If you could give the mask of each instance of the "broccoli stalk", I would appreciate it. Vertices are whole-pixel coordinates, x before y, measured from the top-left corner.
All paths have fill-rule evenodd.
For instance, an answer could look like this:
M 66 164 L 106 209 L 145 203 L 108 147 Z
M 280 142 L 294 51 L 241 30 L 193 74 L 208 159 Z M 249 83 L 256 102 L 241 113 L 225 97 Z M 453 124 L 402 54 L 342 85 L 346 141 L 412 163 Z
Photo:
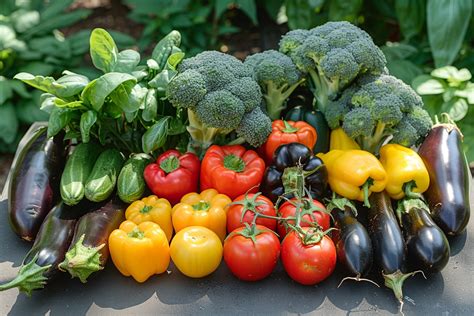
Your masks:
M 198 118 L 194 112 L 194 111 L 188 108 L 188 123 L 187 130 L 191 136 L 191 140 L 188 145 L 188 151 L 195 152 L 199 157 L 203 156 L 208 147 L 215 143 L 215 139 L 220 135 L 225 135 L 229 132 L 222 129 L 210 127 L 206 127 Z

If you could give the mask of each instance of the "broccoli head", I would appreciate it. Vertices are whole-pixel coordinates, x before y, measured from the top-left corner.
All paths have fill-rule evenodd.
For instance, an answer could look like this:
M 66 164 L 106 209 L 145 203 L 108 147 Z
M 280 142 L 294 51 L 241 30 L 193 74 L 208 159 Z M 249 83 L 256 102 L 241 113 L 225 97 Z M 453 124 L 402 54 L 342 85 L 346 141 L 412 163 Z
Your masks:
M 279 119 L 282 110 L 286 108 L 286 101 L 291 94 L 298 86 L 302 81 L 302 75 L 290 58 L 282 53 L 274 50 L 270 50 L 252 55 L 246 58 L 244 64 L 250 67 L 253 73 L 253 77 L 260 86 L 263 92 L 263 96 L 265 101 L 266 111 L 271 119 Z
M 290 56 L 298 68 L 309 76 L 309 82 L 319 108 L 323 113 L 330 101 L 338 98 L 344 88 L 348 86 L 361 74 L 373 74 L 378 75 L 386 72 L 386 59 L 382 52 L 373 42 L 370 36 L 364 31 L 348 22 L 329 22 L 321 26 L 316 27 L 308 31 L 298 30 L 291 31 L 282 37 L 280 44 L 280 51 Z
M 262 93 L 259 85 L 253 78 L 251 68 L 246 65 L 233 56 L 215 51 L 205 51 L 191 58 L 185 59 L 178 65 L 178 74 L 172 79 L 167 87 L 167 96 L 172 105 L 178 108 L 184 108 L 188 110 L 189 124 L 187 128 L 191 136 L 193 144 L 189 147 L 193 150 L 201 152 L 213 143 L 216 138 L 227 134 L 245 124 L 241 124 L 242 120 L 259 107 L 262 101 Z M 248 133 L 241 133 L 249 143 L 261 145 Z M 267 120 L 262 120 L 267 126 L 271 126 Z
M 364 76 L 360 78 L 344 91 L 340 98 L 330 102 L 324 113 L 329 125 L 333 129 L 342 126 L 347 135 L 355 140 L 361 148 L 377 154 L 380 147 L 385 141 L 392 137 L 391 141 L 409 147 L 418 143 L 431 129 L 432 121 L 428 114 L 423 108 L 423 104 L 410 87 L 395 77 L 388 75 Z
M 268 116 L 264 114 L 260 107 L 257 107 L 250 112 L 245 114 L 239 125 L 236 130 L 237 135 L 248 142 L 251 146 L 258 147 L 262 145 L 267 139 L 272 130 L 272 121 Z

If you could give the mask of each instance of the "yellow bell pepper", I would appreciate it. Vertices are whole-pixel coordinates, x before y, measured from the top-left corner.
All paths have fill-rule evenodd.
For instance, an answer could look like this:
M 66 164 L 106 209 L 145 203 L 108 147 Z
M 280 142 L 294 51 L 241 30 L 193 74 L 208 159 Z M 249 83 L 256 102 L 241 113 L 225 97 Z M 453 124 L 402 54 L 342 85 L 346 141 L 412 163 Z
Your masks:
M 140 200 L 134 201 L 126 210 L 125 215 L 126 219 L 138 224 L 148 221 L 154 222 L 162 228 L 166 235 L 169 243 L 173 233 L 173 228 L 171 216 L 171 205 L 168 200 L 151 195 Z
M 215 232 L 223 242 L 226 234 L 226 219 L 227 206 L 233 201 L 226 195 L 220 194 L 214 189 L 208 189 L 198 193 L 188 193 L 181 198 L 181 202 L 175 205 L 172 210 L 172 220 L 174 228 L 177 233 L 185 227 L 194 226 L 201 226 L 206 227 Z
M 332 129 L 330 136 L 330 150 L 338 149 L 341 150 L 360 149 L 360 147 L 353 139 L 349 137 L 341 127 L 338 128 L 333 130 Z
M 385 189 L 391 198 L 396 199 L 401 199 L 406 196 L 409 198 L 417 198 L 429 188 L 429 173 L 421 158 L 416 152 L 409 148 L 396 144 L 386 144 L 380 150 L 380 161 L 384 167 L 387 173 L 388 179 L 387 185 Z
M 387 183 L 387 175 L 380 161 L 372 154 L 366 151 L 360 150 L 331 150 L 326 154 L 318 155 L 323 161 L 326 166 L 328 173 L 328 182 L 332 190 L 338 194 L 349 199 L 363 201 L 365 206 L 370 206 L 368 198 L 372 192 L 380 192 L 384 190 Z
M 151 276 L 155 274 L 160 274 L 166 271 L 170 262 L 170 250 L 168 241 L 164 232 L 157 223 L 149 222 L 144 222 L 138 225 L 130 221 L 126 220 L 120 225 L 119 229 L 114 230 L 109 237 L 109 246 L 110 254 L 114 264 L 121 273 L 126 276 L 132 276 L 136 281 L 141 283 L 147 280 Z

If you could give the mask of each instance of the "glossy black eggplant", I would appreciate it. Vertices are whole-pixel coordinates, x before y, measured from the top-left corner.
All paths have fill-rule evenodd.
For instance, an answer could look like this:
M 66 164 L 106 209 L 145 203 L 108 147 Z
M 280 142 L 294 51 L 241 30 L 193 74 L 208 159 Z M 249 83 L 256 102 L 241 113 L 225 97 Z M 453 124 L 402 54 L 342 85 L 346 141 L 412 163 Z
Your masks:
M 349 279 L 371 281 L 360 277 L 367 275 L 372 266 L 373 260 L 373 253 L 372 242 L 366 229 L 357 219 L 355 215 L 357 211 L 352 203 L 344 198 L 334 197 L 326 208 L 331 211 L 336 230 L 333 230 L 332 237 L 336 247 L 338 261 L 343 265 L 351 277 Z
M 421 270 L 426 273 L 435 273 L 441 271 L 448 263 L 450 255 L 450 248 L 448 240 L 442 230 L 438 227 L 429 214 L 426 205 L 421 200 L 415 199 L 410 200 L 401 201 L 401 219 L 402 227 L 407 247 L 409 264 L 416 270 Z
M 420 147 L 418 152 L 425 164 L 430 176 L 430 185 L 428 189 L 424 194 L 431 212 L 431 215 L 436 224 L 448 235 L 458 235 L 464 231 L 468 223 L 470 216 L 469 187 L 471 176 L 465 156 L 462 147 L 462 134 L 453 122 L 450 122 L 449 117 L 442 116 L 442 123 L 436 124 L 429 133 Z
M 406 258 L 407 250 L 403 236 L 392 207 L 390 198 L 386 192 L 379 193 L 372 193 L 369 198 L 370 206 L 368 213 L 368 232 L 373 244 L 375 262 L 380 269 L 384 278 L 385 284 L 388 288 L 392 289 L 396 297 L 400 303 L 400 309 L 403 305 L 403 290 L 402 292 L 403 282 L 415 273 L 405 273 L 406 265 Z
M 275 151 L 271 165 L 266 170 L 261 183 L 260 189 L 264 195 L 275 203 L 281 195 L 289 199 L 294 196 L 296 192 L 302 196 L 304 192 L 303 188 L 307 189 L 313 198 L 321 200 L 326 194 L 327 190 L 327 170 L 321 159 L 313 155 L 312 150 L 300 143 L 290 143 L 279 146 Z
M 34 240 L 43 220 L 59 198 L 58 190 L 60 178 L 64 165 L 65 155 L 65 151 L 63 143 L 63 132 L 53 138 L 47 138 L 47 126 L 33 125 L 23 138 L 20 144 L 12 165 L 9 177 L 8 186 L 8 208 L 10 224 L 14 232 L 21 238 L 28 241 Z
M 53 277 L 57 272 L 57 265 L 64 260 L 65 254 L 72 240 L 76 224 L 78 220 L 81 216 L 89 211 L 91 206 L 90 202 L 79 204 L 73 207 L 70 207 L 61 202 L 50 211 L 41 226 L 32 248 L 27 254 L 16 278 L 6 284 L 0 286 L 0 291 L 16 287 L 30 296 L 33 290 L 43 288 L 47 281 Z
M 81 217 L 78 222 L 74 233 L 74 237 L 65 256 L 65 260 L 59 265 L 59 269 L 70 273 L 72 277 L 78 277 L 84 283 L 91 274 L 104 268 L 109 255 L 108 238 L 111 232 L 119 227 L 120 223 L 124 220 L 124 215 L 126 206 L 118 197 L 114 197 L 104 205 L 96 210 L 88 213 Z

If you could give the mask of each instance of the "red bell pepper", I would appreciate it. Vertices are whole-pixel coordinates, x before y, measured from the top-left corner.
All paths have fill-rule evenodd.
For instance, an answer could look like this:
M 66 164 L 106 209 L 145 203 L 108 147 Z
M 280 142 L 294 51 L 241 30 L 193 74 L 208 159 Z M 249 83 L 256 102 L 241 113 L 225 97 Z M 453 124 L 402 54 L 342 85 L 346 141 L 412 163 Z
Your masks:
M 176 150 L 168 150 L 162 154 L 157 158 L 156 163 L 152 163 L 147 166 L 144 171 L 144 177 L 147 184 L 151 191 L 160 198 L 165 198 L 173 205 L 179 203 L 182 196 L 191 192 L 196 192 L 198 188 L 198 184 L 200 168 L 200 162 L 198 157 L 192 153 L 187 153 L 182 155 Z
M 226 195 L 233 199 L 247 192 L 255 193 L 257 191 L 265 170 L 265 163 L 254 150 L 247 150 L 242 146 L 238 145 L 226 146 L 221 146 L 213 145 L 207 151 L 203 159 L 201 167 L 201 190 L 212 188 L 216 189 L 218 192 Z

